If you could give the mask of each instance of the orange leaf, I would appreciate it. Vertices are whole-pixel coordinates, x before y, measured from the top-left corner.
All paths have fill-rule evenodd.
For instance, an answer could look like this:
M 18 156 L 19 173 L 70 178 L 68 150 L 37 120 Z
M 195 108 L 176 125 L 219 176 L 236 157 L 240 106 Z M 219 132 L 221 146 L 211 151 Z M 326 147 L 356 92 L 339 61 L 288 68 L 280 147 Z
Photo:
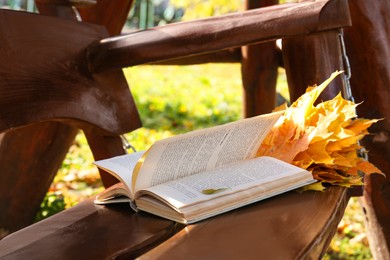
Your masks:
M 339 93 L 334 99 L 322 102 L 314 107 L 314 103 L 321 93 L 332 80 L 342 72 L 334 72 L 330 78 L 317 87 L 309 87 L 305 93 L 286 109 L 284 114 L 266 137 L 258 151 L 258 156 L 266 155 L 274 157 L 311 171 L 314 177 L 319 181 L 347 187 L 355 185 L 362 185 L 361 173 L 370 174 L 377 172 L 381 173 L 379 169 L 358 157 L 357 152 L 361 147 L 358 142 L 368 133 L 368 128 L 379 120 L 358 119 L 356 113 L 357 104 L 344 99 Z
M 364 160 L 362 160 L 362 161 L 358 163 L 356 167 L 352 167 L 349 172 L 350 172 L 353 174 L 355 174 L 356 171 L 359 170 L 368 175 L 376 173 L 383 175 L 385 174 L 378 168 L 369 162 Z
M 378 122 L 380 120 L 374 119 L 371 120 L 367 119 L 356 119 L 352 121 L 351 121 L 349 125 L 346 128 L 352 131 L 357 135 L 363 133 L 367 133 L 366 130 L 374 123 Z

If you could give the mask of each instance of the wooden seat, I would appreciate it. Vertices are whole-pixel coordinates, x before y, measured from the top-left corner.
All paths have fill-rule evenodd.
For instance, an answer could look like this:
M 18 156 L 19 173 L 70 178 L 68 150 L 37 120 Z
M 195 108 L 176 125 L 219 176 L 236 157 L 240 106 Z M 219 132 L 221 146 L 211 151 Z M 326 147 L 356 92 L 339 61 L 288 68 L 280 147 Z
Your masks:
M 262 202 L 251 205 L 217 217 L 187 227 L 151 251 L 143 255 L 140 259 L 178 259 L 182 256 L 190 255 L 192 259 L 280 259 L 319 259 L 324 255 L 342 217 L 345 208 L 349 200 L 349 196 L 344 188 L 335 187 L 323 193 L 315 192 L 298 193 L 294 191 Z
M 176 60 L 179 64 L 183 58 L 195 61 L 197 55 L 285 37 L 284 61 L 291 83 L 298 82 L 303 76 L 289 74 L 293 70 L 294 62 L 289 51 L 294 50 L 297 41 L 305 41 L 308 46 L 314 43 L 319 46 L 313 53 L 324 63 L 313 68 L 312 74 L 316 76 L 316 82 L 330 75 L 334 70 L 342 68 L 338 38 L 338 31 L 341 27 L 350 25 L 347 0 L 331 0 L 282 5 L 214 18 L 170 25 L 116 38 L 109 38 L 102 27 L 40 15 L 0 10 L 0 35 L 7 33 L 10 44 L 1 48 L 14 51 L 12 58 L 0 62 L 0 76 L 6 78 L 0 84 L 0 106 L 10 106 L 4 117 L 3 131 L 39 121 L 56 121 L 85 129 L 92 149 L 100 154 L 113 155 L 118 149 L 118 135 L 132 130 L 139 126 L 137 113 L 121 70 L 125 66 Z M 11 234 L 0 241 L 0 258 L 10 259 L 34 258 L 38 259 L 135 258 L 181 258 L 185 256 L 196 258 L 254 258 L 263 257 L 267 259 L 302 258 L 318 258 L 323 255 L 344 212 L 349 196 L 345 188 L 334 187 L 324 192 L 292 192 L 221 215 L 193 225 L 185 226 L 144 213 L 133 213 L 128 205 L 96 206 L 91 201 L 87 201 L 47 219 Z M 339 91 L 343 82 L 339 80 L 322 98 L 329 98 Z M 19 43 L 28 43 L 32 46 L 32 51 L 27 54 Z M 287 26 L 297 19 L 301 22 L 295 26 Z M 9 63 L 13 64 L 18 70 L 8 68 Z M 204 62 L 205 56 L 197 56 Z M 25 79 L 22 85 L 18 79 Z
M 176 223 L 145 214 L 137 214 L 131 211 L 128 204 L 113 205 L 108 207 L 97 206 L 89 200 L 81 203 L 70 209 L 64 211 L 42 221 L 11 234 L 0 241 L 0 259 L 115 259 L 119 258 L 132 259 L 146 252 L 161 243 L 184 227 Z

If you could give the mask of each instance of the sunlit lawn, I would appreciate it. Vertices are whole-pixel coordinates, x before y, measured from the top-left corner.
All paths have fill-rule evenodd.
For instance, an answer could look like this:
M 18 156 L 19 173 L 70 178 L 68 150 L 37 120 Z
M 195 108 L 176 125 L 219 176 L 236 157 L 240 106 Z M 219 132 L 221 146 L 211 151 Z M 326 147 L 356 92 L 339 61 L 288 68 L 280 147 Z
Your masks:
M 224 123 L 241 118 L 242 90 L 240 75 L 240 68 L 238 64 L 209 64 L 198 66 L 146 66 L 124 69 L 125 73 L 137 104 L 144 127 L 126 135 L 129 142 L 139 150 L 146 149 L 155 141 L 169 136 L 196 129 Z M 102 188 L 96 168 L 92 165 L 93 160 L 84 136 L 79 134 L 55 180 L 43 204 L 38 219 L 59 211 L 63 208 L 73 206 L 81 200 L 91 196 L 102 190 Z M 336 237 L 332 242 L 330 250 L 325 259 L 371 259 L 363 223 L 363 216 L 357 200 L 353 199 L 351 202 L 341 223 Z M 282 71 L 278 83 L 278 89 L 281 94 L 288 98 L 285 76 Z

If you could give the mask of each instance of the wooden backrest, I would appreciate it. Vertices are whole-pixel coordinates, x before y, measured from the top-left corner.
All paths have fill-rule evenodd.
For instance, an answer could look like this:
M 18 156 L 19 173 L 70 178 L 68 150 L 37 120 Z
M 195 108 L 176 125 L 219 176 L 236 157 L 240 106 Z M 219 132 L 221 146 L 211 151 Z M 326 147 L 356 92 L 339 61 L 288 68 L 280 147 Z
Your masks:
M 87 131 L 92 129 L 100 131 L 106 135 L 116 135 L 130 132 L 141 125 L 135 105 L 124 76 L 121 70 L 91 74 L 86 67 L 86 48 L 93 43 L 109 35 L 103 27 L 41 15 L 5 10 L 0 10 L 0 38 L 4 39 L 0 45 L 0 108 L 0 131 L 44 121 L 55 120 L 72 123 Z

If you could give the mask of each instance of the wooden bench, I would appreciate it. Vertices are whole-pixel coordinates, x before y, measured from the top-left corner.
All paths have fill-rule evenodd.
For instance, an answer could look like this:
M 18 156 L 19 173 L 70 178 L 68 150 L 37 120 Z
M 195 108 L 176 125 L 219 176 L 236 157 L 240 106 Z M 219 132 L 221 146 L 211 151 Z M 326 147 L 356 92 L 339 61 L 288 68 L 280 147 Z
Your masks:
M 95 156 L 99 158 L 122 153 L 118 135 L 132 130 L 139 126 L 137 114 L 121 70 L 125 66 L 164 62 L 189 62 L 211 60 L 216 56 L 210 53 L 241 46 L 283 38 L 283 54 L 290 85 L 294 86 L 311 78 L 318 82 L 327 77 L 335 70 L 343 68 L 339 38 L 339 29 L 350 24 L 347 0 L 330 0 L 272 6 L 225 16 L 169 25 L 116 38 L 109 38 L 102 27 L 40 15 L 0 10 L 0 25 L 0 35 L 5 35 L 14 44 L 4 45 L 3 50 L 11 51 L 14 55 L 0 61 L 0 70 L 5 80 L 1 84 L 0 106 L 5 108 L 2 119 L 5 124 L 0 127 L 3 131 L 42 121 L 56 121 L 78 127 L 85 131 Z M 0 241 L 0 257 L 6 259 L 41 258 L 72 259 L 99 258 L 173 258 L 177 257 L 250 258 L 261 256 L 265 258 L 317 258 L 323 255 L 344 212 L 349 196 L 345 188 L 334 187 L 323 193 L 313 192 L 298 193 L 292 192 L 189 226 L 184 226 L 143 213 L 133 213 L 127 205 L 97 206 L 87 201 L 47 219 L 9 235 Z M 294 74 L 294 69 L 298 62 L 291 58 L 296 49 L 303 41 L 306 47 L 315 45 L 316 49 L 308 48 L 302 51 L 313 54 L 322 63 L 314 65 L 308 75 Z M 321 97 L 326 100 L 339 92 L 344 82 L 340 79 Z M 39 1 L 48 11 L 68 9 L 67 5 L 50 5 L 50 1 Z M 223 60 L 236 59 L 234 52 L 223 51 Z M 23 48 L 26 43 L 35 51 L 25 54 Z M 105 184 L 110 185 L 114 180 L 105 179 Z M 291 22 L 298 20 L 299 24 Z

